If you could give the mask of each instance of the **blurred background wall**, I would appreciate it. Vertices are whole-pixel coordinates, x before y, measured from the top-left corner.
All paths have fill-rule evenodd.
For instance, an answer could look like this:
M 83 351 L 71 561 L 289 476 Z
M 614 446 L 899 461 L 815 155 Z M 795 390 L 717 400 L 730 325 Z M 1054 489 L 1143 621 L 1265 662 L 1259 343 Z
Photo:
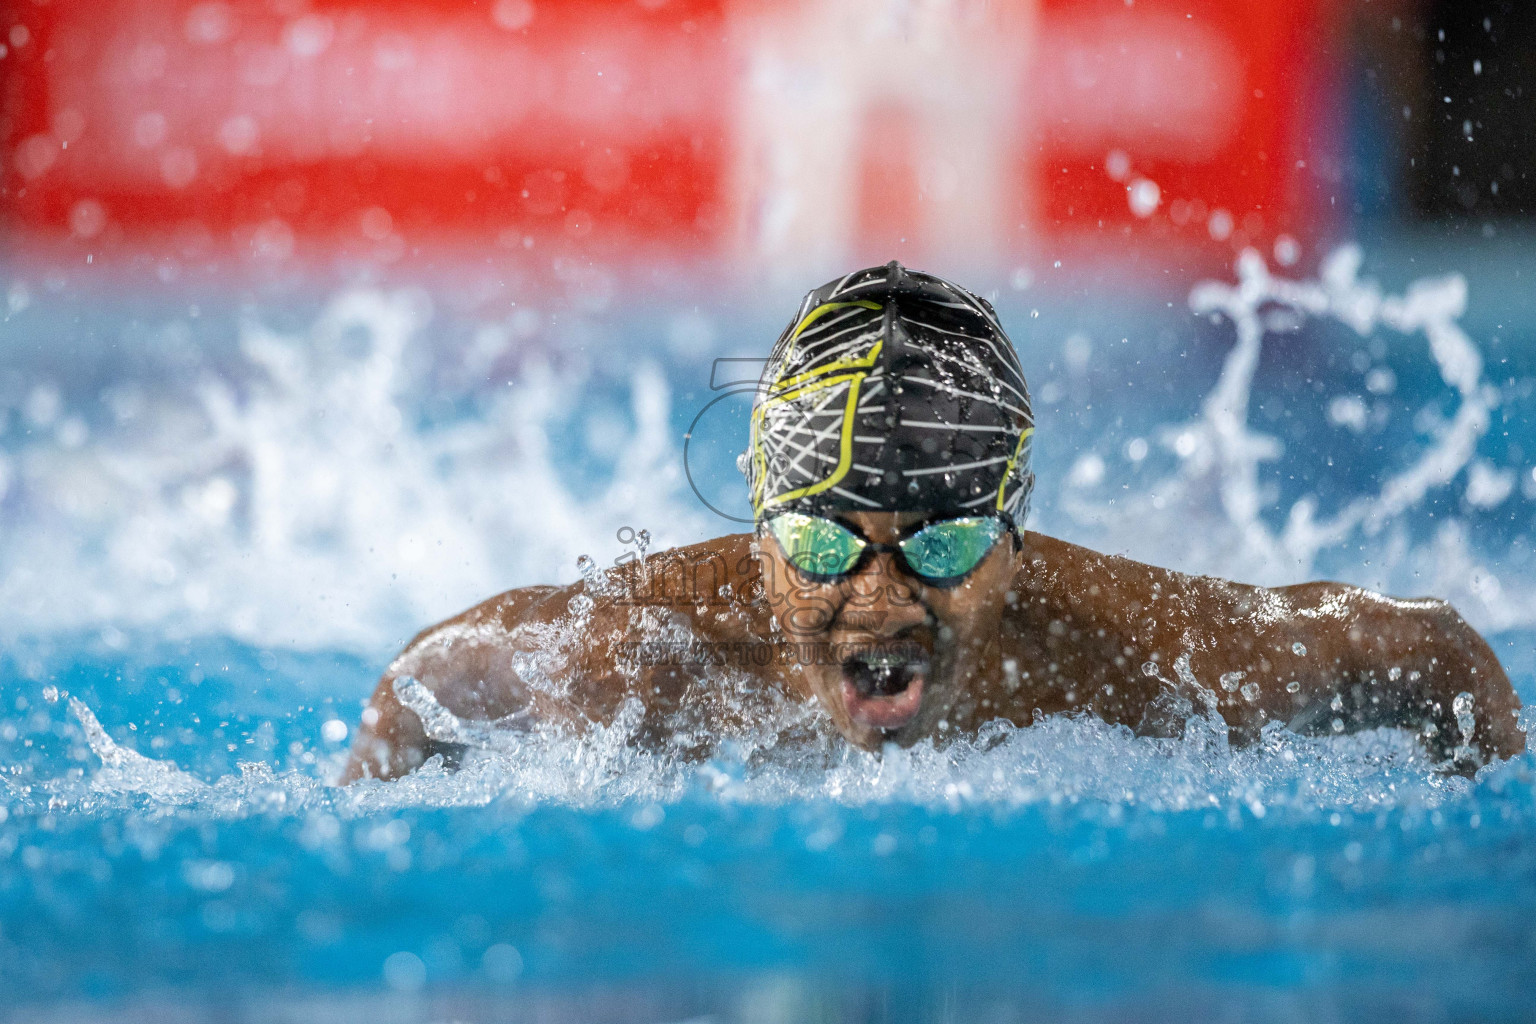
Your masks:
M 222 268 L 351 257 L 385 263 L 466 246 L 548 269 L 552 258 L 695 261 L 732 276 L 812 278 L 895 255 L 912 262 L 986 265 L 1065 252 L 1099 261 L 1152 252 L 1162 266 L 1222 267 L 1245 244 L 1289 254 L 1292 240 L 1346 232 L 1363 222 L 1461 220 L 1481 234 L 1530 207 L 1532 139 L 1524 124 L 1536 9 L 1502 0 L 599 0 L 9 0 L 0 29 L 0 219 L 7 242 L 65 262 L 173 258 Z
M 577 554 L 613 559 L 645 528 L 658 548 L 740 528 L 747 511 L 736 465 L 759 361 L 807 287 L 890 257 L 961 280 L 994 300 L 1021 354 L 1038 415 L 1036 528 L 1150 561 L 1272 583 L 1326 574 L 1397 592 L 1448 595 L 1481 626 L 1536 624 L 1536 591 L 1511 596 L 1528 558 L 1536 488 L 1536 305 L 1530 301 L 1535 6 L 1515 0 L 0 0 L 0 633 L 100 626 L 207 630 L 385 653 L 417 627 L 508 585 L 574 579 Z M 1432 454 L 1467 408 L 1423 337 L 1359 326 L 1380 293 L 1362 283 L 1336 318 L 1266 314 L 1267 342 L 1245 401 L 1261 467 L 1206 466 L 1190 439 L 1234 345 L 1230 321 L 1190 313 L 1190 290 L 1201 279 L 1232 280 L 1238 254 L 1250 246 L 1287 277 L 1314 278 L 1340 242 L 1362 243 L 1361 273 L 1388 294 L 1432 284 L 1479 354 L 1476 409 L 1498 407 L 1410 515 L 1282 558 L 1221 497 L 1240 484 L 1270 535 L 1365 499 Z M 1163 498 L 1169 472 L 1184 482 L 1177 512 Z

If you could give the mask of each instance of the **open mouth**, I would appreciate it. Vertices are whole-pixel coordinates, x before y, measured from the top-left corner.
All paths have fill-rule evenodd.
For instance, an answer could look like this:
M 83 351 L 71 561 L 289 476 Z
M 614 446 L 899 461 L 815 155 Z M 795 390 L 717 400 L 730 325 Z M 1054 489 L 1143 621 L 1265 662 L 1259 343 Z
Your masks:
M 852 654 L 842 662 L 843 699 L 850 717 L 856 723 L 884 730 L 898 729 L 908 723 L 919 711 L 929 668 L 928 653 L 915 643 L 874 647 Z

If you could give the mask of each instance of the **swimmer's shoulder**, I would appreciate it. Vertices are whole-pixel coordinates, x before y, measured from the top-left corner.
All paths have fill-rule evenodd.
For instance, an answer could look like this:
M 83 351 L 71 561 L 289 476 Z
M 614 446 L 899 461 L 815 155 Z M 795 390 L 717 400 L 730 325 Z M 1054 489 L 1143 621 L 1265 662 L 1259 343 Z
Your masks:
M 641 607 L 670 607 L 685 611 L 704 606 L 739 606 L 752 603 L 759 589 L 759 569 L 753 555 L 751 534 L 737 534 L 661 551 L 647 557 L 643 564 L 632 559 L 602 571 L 603 582 L 596 589 L 583 583 L 529 586 L 505 591 L 419 632 L 404 649 L 400 659 L 418 658 L 437 649 L 475 647 L 513 641 L 520 627 L 549 623 L 570 611 L 570 600 L 584 591 L 593 597 L 596 614 L 604 619 Z
M 1025 558 L 1018 577 L 1021 594 L 1087 609 L 1094 608 L 1113 617 L 1145 614 L 1155 605 L 1163 605 L 1160 617 L 1179 618 L 1186 614 L 1199 618 L 1227 618 L 1263 611 L 1275 616 L 1292 612 L 1300 596 L 1213 576 L 1190 574 L 1094 549 L 1028 530 L 1025 535 Z
M 1291 633 L 1308 623 L 1387 622 L 1411 617 L 1454 618 L 1454 611 L 1436 599 L 1397 599 L 1358 586 L 1330 581 L 1317 581 L 1278 587 L 1264 587 L 1215 576 L 1190 574 L 1095 550 L 1031 531 L 1026 533 L 1026 557 L 1019 576 L 1020 588 L 1034 598 L 1055 598 L 1070 605 L 1095 606 L 1103 614 L 1141 616 L 1160 604 L 1159 618 L 1170 624 L 1187 617 L 1186 626 L 1244 627 L 1259 632 Z
M 603 592 L 595 596 L 593 624 L 623 630 L 657 621 L 653 614 L 637 618 L 640 613 L 663 612 L 669 621 L 686 625 L 700 641 L 743 641 L 764 636 L 768 627 L 760 573 L 751 534 L 734 534 L 661 551 L 640 562 L 632 560 L 607 571 Z
M 607 571 L 604 602 L 619 607 L 669 607 L 685 612 L 720 606 L 738 606 L 753 602 L 760 589 L 760 573 L 753 547 L 753 534 L 733 534 L 662 551 L 647 557 L 642 563 L 634 559 Z
M 655 608 L 680 612 L 705 632 L 736 636 L 749 635 L 761 626 L 757 621 L 759 578 L 749 533 L 722 537 L 649 555 L 643 565 L 633 559 L 603 571 L 603 582 L 595 587 L 581 582 L 560 586 L 531 586 L 505 591 L 418 633 L 389 667 L 389 676 L 412 675 L 436 692 L 469 689 L 502 693 L 509 700 L 519 699 L 523 688 L 510 669 L 506 655 L 530 635 L 536 642 L 543 629 L 571 613 L 572 599 L 584 593 L 594 600 L 587 629 L 594 634 L 628 629 L 640 609 Z M 600 644 L 586 654 L 595 658 Z
M 472 638 L 482 642 L 493 640 L 500 635 L 509 633 L 548 603 L 549 599 L 573 588 L 549 585 L 537 585 L 508 590 L 487 599 L 458 614 L 422 629 L 408 642 L 402 652 L 401 658 L 435 648 L 453 646 Z
M 1083 595 L 1104 593 L 1113 594 L 1150 589 L 1152 585 L 1186 587 L 1215 578 L 1191 576 L 1119 555 L 1103 552 L 1033 531 L 1025 531 L 1025 557 L 1018 576 L 1020 585 L 1029 591 L 1074 593 Z
M 603 571 L 605 586 L 593 597 L 599 606 L 690 604 L 705 597 L 747 599 L 759 576 L 750 534 L 735 534 L 658 552 L 647 557 L 643 565 L 632 559 Z M 569 600 L 584 589 L 583 582 L 564 585 L 536 585 L 506 590 L 419 632 L 406 647 L 407 651 L 441 643 L 457 641 L 472 633 L 483 637 L 533 622 L 543 622 L 569 611 Z

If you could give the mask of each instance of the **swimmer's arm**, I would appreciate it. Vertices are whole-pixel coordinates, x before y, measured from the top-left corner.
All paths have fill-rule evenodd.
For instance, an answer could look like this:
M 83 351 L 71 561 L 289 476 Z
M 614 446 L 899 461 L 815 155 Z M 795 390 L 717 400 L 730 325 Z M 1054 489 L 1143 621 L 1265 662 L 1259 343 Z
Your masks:
M 436 741 L 427 736 L 419 717 L 401 702 L 394 689 L 396 679 L 410 675 L 428 689 L 442 706 L 461 718 L 494 720 L 524 709 L 527 695 L 507 664 L 507 634 L 558 588 L 534 587 L 508 592 L 417 635 L 384 674 L 364 711 L 348 761 L 338 783 L 345 785 L 363 778 L 394 779 L 410 773 L 438 753 L 453 767 L 464 754 L 461 745 Z
M 366 778 L 392 780 L 410 773 L 435 754 L 442 754 L 445 761 L 456 761 L 463 751 L 432 740 L 426 735 L 419 717 L 402 704 L 393 689 L 396 674 L 386 672 L 366 707 L 347 762 L 338 784 L 345 785 Z
M 1348 731 L 1383 726 L 1397 726 L 1415 731 L 1438 762 L 1457 758 L 1456 770 L 1468 772 L 1496 758 L 1506 758 L 1524 751 L 1527 739 L 1517 723 L 1520 701 L 1488 643 L 1447 603 L 1437 600 L 1399 601 L 1340 584 L 1319 583 L 1284 589 L 1287 596 L 1312 609 L 1328 605 L 1345 610 L 1316 633 L 1314 657 L 1334 671 L 1295 673 L 1302 686 L 1280 713 L 1296 731 L 1319 733 L 1334 731 L 1336 718 Z M 1455 700 L 1462 693 L 1471 694 L 1473 725 L 1470 754 L 1456 755 L 1465 739 L 1457 719 Z

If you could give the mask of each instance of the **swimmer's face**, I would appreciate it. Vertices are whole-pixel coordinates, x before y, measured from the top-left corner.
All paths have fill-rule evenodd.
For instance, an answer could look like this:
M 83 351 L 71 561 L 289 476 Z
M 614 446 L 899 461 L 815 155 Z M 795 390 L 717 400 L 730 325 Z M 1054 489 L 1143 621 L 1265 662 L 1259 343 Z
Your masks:
M 995 671 L 997 640 L 1008 593 L 1024 559 L 1007 534 L 996 542 L 981 563 L 955 587 L 933 587 L 897 567 L 898 553 L 880 551 L 867 559 L 853 574 L 833 582 L 813 582 L 795 569 L 776 540 L 764 531 L 756 545 L 767 601 L 786 639 L 799 645 L 791 670 L 821 702 L 842 734 L 852 743 L 874 751 L 890 740 L 904 746 L 962 725 L 975 712 L 976 681 L 982 672 Z M 874 543 L 895 544 L 905 529 L 928 518 L 920 513 L 855 512 L 835 516 Z

